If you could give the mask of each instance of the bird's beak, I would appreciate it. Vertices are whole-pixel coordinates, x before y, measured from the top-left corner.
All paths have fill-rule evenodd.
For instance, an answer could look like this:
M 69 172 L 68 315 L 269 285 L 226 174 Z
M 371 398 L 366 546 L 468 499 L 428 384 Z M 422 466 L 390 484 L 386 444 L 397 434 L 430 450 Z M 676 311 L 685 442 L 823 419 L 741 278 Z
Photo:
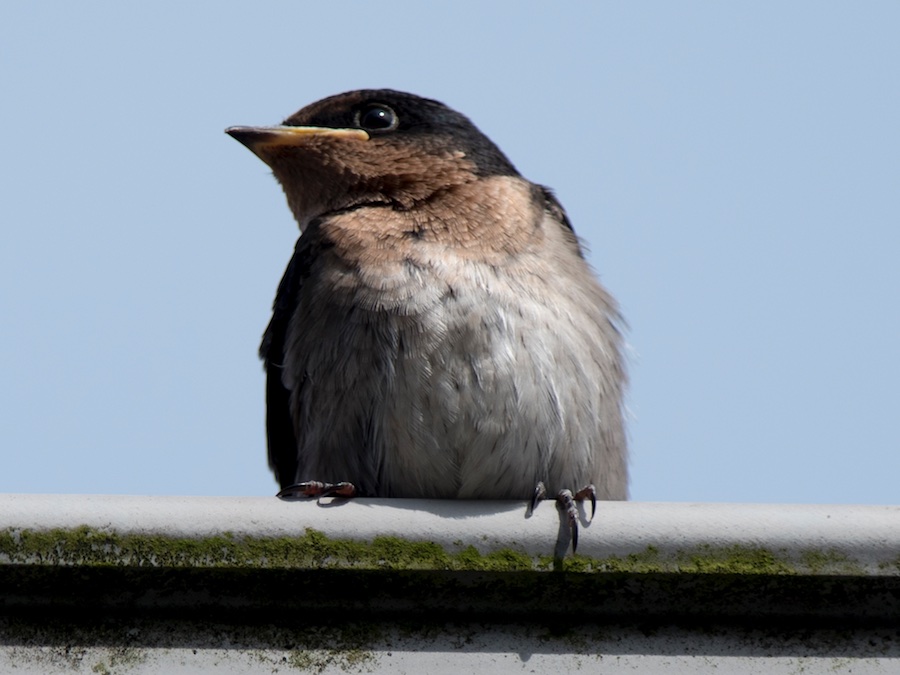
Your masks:
M 312 137 L 335 137 L 344 139 L 365 141 L 370 138 L 368 133 L 362 129 L 297 126 L 280 125 L 260 127 L 240 126 L 228 127 L 225 132 L 240 142 L 253 152 L 265 160 L 266 151 L 287 147 L 300 145 Z

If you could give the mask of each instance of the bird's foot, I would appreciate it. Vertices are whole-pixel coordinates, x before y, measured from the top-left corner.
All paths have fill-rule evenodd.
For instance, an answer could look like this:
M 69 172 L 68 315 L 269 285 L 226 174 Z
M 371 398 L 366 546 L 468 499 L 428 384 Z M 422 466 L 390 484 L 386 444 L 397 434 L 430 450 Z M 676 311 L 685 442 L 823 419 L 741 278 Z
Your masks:
M 591 521 L 596 513 L 596 490 L 594 485 L 589 485 L 574 493 L 568 489 L 559 490 L 555 498 L 557 504 L 567 519 L 572 542 L 572 549 L 573 553 L 577 550 L 578 538 L 578 512 L 575 502 L 590 499 L 592 508 L 591 515 Z M 537 483 L 531 500 L 530 507 L 532 513 L 539 502 L 547 496 L 546 488 L 542 481 Z
M 331 483 L 316 481 L 306 481 L 286 487 L 277 494 L 278 498 L 289 500 L 307 498 L 314 498 L 318 499 L 330 497 L 338 497 L 351 498 L 357 495 L 356 487 L 351 482 L 345 482 Z

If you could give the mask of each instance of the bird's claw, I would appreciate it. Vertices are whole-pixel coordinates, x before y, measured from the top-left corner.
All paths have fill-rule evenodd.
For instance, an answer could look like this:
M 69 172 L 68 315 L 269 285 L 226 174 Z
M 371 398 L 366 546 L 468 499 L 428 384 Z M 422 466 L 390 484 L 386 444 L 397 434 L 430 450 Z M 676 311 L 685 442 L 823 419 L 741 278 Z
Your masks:
M 591 520 L 593 520 L 596 510 L 597 501 L 596 494 L 596 487 L 591 483 L 575 493 L 574 498 L 577 501 L 583 501 L 586 499 L 590 499 L 592 508 L 591 515 Z
M 306 498 L 314 498 L 319 499 L 329 497 L 338 497 L 351 498 L 357 495 L 356 487 L 351 483 L 346 481 L 335 483 L 331 483 L 316 481 L 305 481 L 287 487 L 278 492 L 277 497 L 288 500 Z
M 539 481 L 535 487 L 534 492 L 532 498 L 530 502 L 530 514 L 536 509 L 538 503 L 546 497 L 546 488 L 543 482 Z
M 592 508 L 591 515 L 591 521 L 596 513 L 596 491 L 595 486 L 591 484 L 574 493 L 568 489 L 560 490 L 555 497 L 558 506 L 566 516 L 571 536 L 573 553 L 577 550 L 578 540 L 578 512 L 575 502 L 590 499 Z M 535 509 L 538 502 L 546 497 L 546 488 L 543 482 L 537 482 L 531 501 L 531 511 Z
M 563 489 L 557 494 L 556 499 L 558 505 L 567 518 L 572 540 L 572 549 L 573 553 L 577 550 L 578 540 L 578 516 L 573 493 L 568 489 Z

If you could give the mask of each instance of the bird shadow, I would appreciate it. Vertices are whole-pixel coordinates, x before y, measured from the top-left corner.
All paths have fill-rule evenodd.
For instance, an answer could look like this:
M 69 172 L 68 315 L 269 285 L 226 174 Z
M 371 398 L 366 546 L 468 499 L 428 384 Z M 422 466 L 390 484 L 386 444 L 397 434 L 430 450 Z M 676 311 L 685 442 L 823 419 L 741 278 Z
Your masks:
M 393 508 L 430 513 L 444 518 L 457 519 L 465 519 L 488 512 L 496 513 L 521 510 L 523 519 L 531 519 L 540 503 L 528 505 L 523 509 L 521 500 L 439 500 L 396 498 L 367 498 L 336 496 L 315 497 L 299 496 L 286 496 L 279 499 L 289 502 L 306 502 L 314 500 L 319 508 L 336 508 L 352 502 L 358 505 L 370 508 L 382 504 L 388 504 Z M 561 569 L 562 561 L 571 549 L 575 538 L 564 507 L 554 500 L 546 500 L 553 501 L 559 516 L 559 522 L 554 550 L 554 568 Z M 583 501 L 576 501 L 578 528 L 583 529 L 588 527 L 592 520 Z

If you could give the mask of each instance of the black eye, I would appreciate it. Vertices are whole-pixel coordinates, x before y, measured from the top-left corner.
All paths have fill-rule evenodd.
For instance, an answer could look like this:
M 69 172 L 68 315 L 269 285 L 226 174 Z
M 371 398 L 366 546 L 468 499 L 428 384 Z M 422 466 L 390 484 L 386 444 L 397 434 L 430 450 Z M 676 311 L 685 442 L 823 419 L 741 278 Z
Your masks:
M 387 131 L 395 129 L 398 124 L 398 119 L 396 113 L 388 106 L 381 104 L 371 104 L 358 112 L 356 121 L 359 127 L 368 131 Z

